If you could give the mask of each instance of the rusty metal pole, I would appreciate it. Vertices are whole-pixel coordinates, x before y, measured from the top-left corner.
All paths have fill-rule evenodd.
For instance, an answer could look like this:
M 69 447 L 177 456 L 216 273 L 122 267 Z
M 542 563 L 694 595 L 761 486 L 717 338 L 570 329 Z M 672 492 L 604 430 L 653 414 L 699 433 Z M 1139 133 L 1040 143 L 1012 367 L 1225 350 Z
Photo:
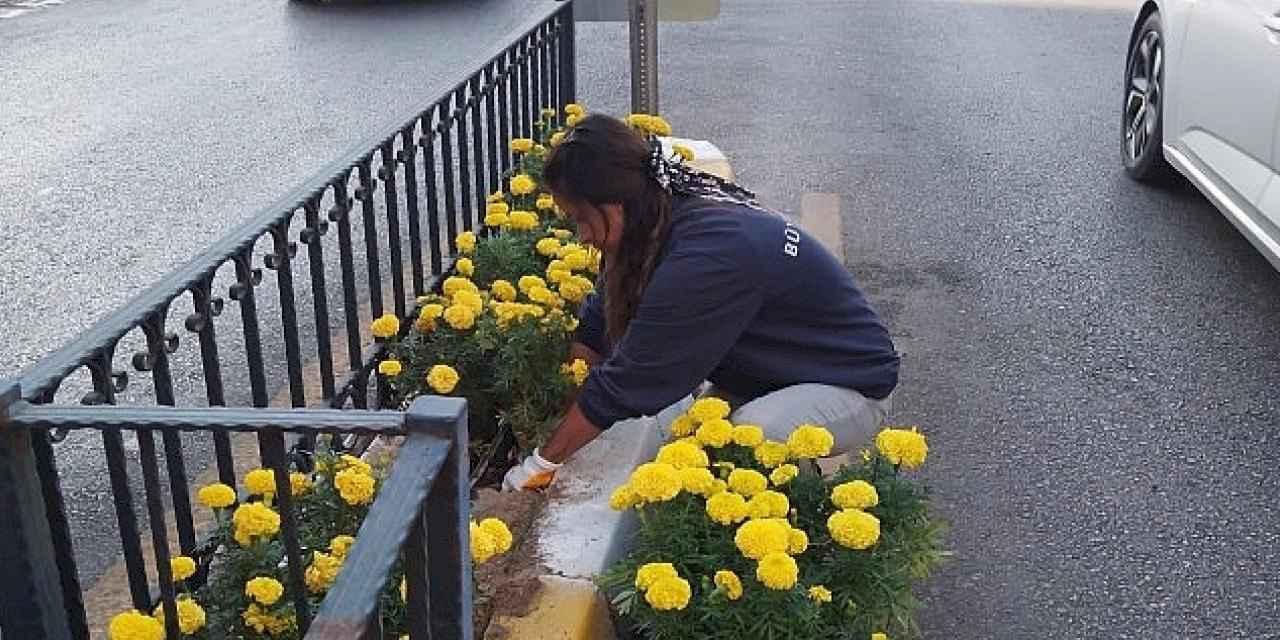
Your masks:
M 628 0 L 631 63 L 632 113 L 659 114 L 657 59 L 658 55 L 657 31 L 658 27 L 658 0 Z

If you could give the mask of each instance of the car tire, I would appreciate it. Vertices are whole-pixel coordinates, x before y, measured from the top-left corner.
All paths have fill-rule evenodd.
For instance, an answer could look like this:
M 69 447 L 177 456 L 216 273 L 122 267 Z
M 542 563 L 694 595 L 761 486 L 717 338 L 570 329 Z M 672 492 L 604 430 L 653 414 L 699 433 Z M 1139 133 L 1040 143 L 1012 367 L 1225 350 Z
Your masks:
M 1121 156 L 1126 173 L 1137 181 L 1155 183 L 1168 183 L 1176 174 L 1165 159 L 1163 152 L 1164 37 L 1159 13 L 1153 12 L 1145 18 L 1132 42 L 1127 56 L 1124 83 L 1124 102 L 1121 121 Z

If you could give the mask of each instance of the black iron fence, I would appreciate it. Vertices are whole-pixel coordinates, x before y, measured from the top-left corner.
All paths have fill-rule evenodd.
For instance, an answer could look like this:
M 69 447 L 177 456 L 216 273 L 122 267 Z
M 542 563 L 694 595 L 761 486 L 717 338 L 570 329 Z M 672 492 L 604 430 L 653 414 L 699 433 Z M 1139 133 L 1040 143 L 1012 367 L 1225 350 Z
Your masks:
M 429 565 L 431 607 L 409 607 L 414 638 L 470 637 L 470 580 L 466 552 L 466 421 L 461 409 L 440 400 L 415 404 L 408 413 L 379 411 L 380 381 L 374 373 L 383 349 L 363 331 L 375 317 L 392 312 L 406 320 L 416 297 L 429 292 L 452 266 L 457 233 L 478 226 L 487 193 L 498 189 L 513 163 L 508 140 L 533 135 L 541 109 L 575 100 L 574 27 L 571 1 L 536 19 L 510 45 L 457 82 L 443 97 L 363 143 L 19 376 L 18 381 L 0 385 L 0 554 L 0 631 L 4 638 L 89 638 L 82 583 L 62 482 L 85 471 L 75 465 L 59 471 L 57 444 L 70 437 L 101 452 L 133 606 L 147 611 L 158 599 L 166 606 L 170 638 L 177 638 L 164 518 L 173 518 L 180 554 L 201 555 L 190 499 L 191 476 L 211 463 L 220 482 L 235 485 L 236 465 L 231 433 L 256 432 L 262 466 L 276 472 L 291 577 L 304 630 L 310 617 L 302 600 L 300 548 L 286 490 L 290 466 L 306 465 L 306 448 L 319 436 L 408 435 L 389 477 L 370 513 L 348 566 L 326 600 L 307 637 L 376 637 L 376 597 L 402 547 L 411 595 L 420 604 Z M 148 579 L 137 496 L 141 493 L 156 562 L 155 581 Z M 271 409 L 275 391 L 290 409 Z M 130 476 L 130 467 L 141 468 L 142 488 Z M 125 431 L 136 437 L 136 447 L 126 447 Z M 111 535 L 94 527 L 78 535 Z M 184 352 L 184 332 L 195 345 Z

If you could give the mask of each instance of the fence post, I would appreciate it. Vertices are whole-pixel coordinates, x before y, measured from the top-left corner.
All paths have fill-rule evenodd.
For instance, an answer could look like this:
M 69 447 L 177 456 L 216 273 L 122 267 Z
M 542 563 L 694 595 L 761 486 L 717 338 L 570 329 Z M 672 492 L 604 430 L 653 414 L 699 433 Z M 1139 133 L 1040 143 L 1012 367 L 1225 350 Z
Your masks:
M 33 433 L 26 429 L 6 428 L 9 413 L 21 400 L 19 385 L 11 382 L 0 382 L 0 513 L 5 514 L 0 520 L 0 573 L 4 578 L 0 583 L 0 633 L 9 638 L 42 638 L 50 640 L 69 640 L 71 636 L 64 605 L 56 555 L 52 542 L 31 437 L 45 437 L 43 433 Z
M 472 614 L 472 565 L 470 555 L 470 528 L 468 432 L 466 402 L 459 399 L 425 395 L 414 401 L 408 412 L 406 426 L 410 432 L 419 431 L 450 440 L 453 444 L 446 459 L 429 492 L 426 505 L 428 592 L 431 638 L 435 640 L 473 640 Z

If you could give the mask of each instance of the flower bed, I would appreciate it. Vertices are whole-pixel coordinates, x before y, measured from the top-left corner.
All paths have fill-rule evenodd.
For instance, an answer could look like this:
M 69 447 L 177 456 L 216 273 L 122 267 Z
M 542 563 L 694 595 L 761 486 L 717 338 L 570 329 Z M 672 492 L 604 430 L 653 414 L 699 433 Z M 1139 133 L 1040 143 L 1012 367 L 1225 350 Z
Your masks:
M 287 572 L 285 548 L 279 537 L 281 517 L 273 508 L 275 484 L 273 471 L 257 468 L 243 478 L 245 499 L 238 501 L 237 490 L 224 484 L 205 485 L 197 494 L 199 501 L 215 513 L 216 528 L 210 538 L 216 553 L 203 560 L 210 575 L 206 583 L 195 589 L 198 560 L 181 555 L 170 561 L 175 588 L 181 635 L 195 639 L 297 640 L 300 636 L 292 594 L 286 594 Z M 305 575 L 306 598 L 313 611 L 317 609 L 341 570 L 348 551 L 390 465 L 380 462 L 375 466 L 352 456 L 320 451 L 312 474 L 295 472 L 290 475 L 293 504 L 299 523 L 299 541 L 308 560 Z M 472 522 L 470 535 L 473 562 L 481 564 L 512 549 L 513 536 L 505 523 L 495 517 Z M 109 640 L 163 640 L 164 611 L 160 605 L 150 615 L 133 610 L 114 616 L 109 627 Z M 404 571 L 398 565 L 380 597 L 383 627 L 389 637 L 396 638 L 406 631 Z
M 876 438 L 876 449 L 825 478 L 813 460 L 829 453 L 834 438 L 822 426 L 798 425 L 786 443 L 766 441 L 758 427 L 728 423 L 729 406 L 716 398 L 701 399 L 672 425 L 673 440 L 661 447 L 654 461 L 639 466 L 610 499 L 613 509 L 637 509 L 640 524 L 630 553 L 599 579 L 622 622 L 640 637 L 662 640 L 682 638 L 868 639 L 900 638 L 914 635 L 912 586 L 945 556 L 940 545 L 942 526 L 929 518 L 926 490 L 901 472 L 919 467 L 928 455 L 926 439 L 915 430 L 886 429 Z

